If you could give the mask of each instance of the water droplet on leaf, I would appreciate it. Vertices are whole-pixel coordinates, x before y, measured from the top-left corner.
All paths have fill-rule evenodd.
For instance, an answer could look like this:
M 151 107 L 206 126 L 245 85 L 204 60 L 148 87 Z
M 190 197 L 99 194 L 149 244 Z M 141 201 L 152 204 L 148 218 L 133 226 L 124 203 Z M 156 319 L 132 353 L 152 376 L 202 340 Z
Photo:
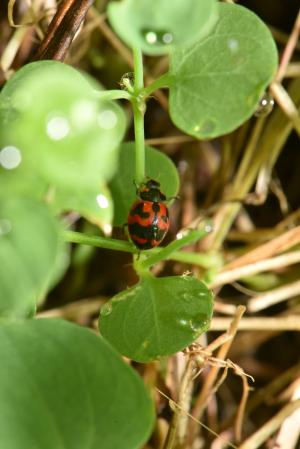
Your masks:
M 185 302 L 191 302 L 193 299 L 193 295 L 192 295 L 189 293 L 185 292 L 182 296 L 182 298 L 183 298 Z
M 117 116 L 115 112 L 111 110 L 103 110 L 98 116 L 98 123 L 100 127 L 104 129 L 109 130 L 115 127 L 118 121 Z
M 230 39 L 228 39 L 227 43 L 228 47 L 232 53 L 236 53 L 238 51 L 239 47 L 239 43 L 236 39 L 232 38 Z
M 22 158 L 20 150 L 17 147 L 13 146 L 5 146 L 0 152 L 0 165 L 4 168 L 8 170 L 11 170 L 19 166 L 21 162 Z
M 154 45 L 168 45 L 172 44 L 174 39 L 172 33 L 166 30 L 162 30 L 142 29 L 142 34 L 147 44 Z
M 98 194 L 100 195 L 97 195 L 96 199 L 98 204 L 100 208 L 107 208 L 109 206 L 109 202 L 106 196 L 102 194 Z
M 196 126 L 194 131 L 198 131 L 204 135 L 208 135 L 212 133 L 215 129 L 216 125 L 216 123 L 214 120 L 207 118 L 209 119 L 205 119 L 197 128 L 199 128 L 196 130 Z
M 86 100 L 80 100 L 78 101 L 77 101 L 72 105 L 70 113 L 72 122 L 76 127 L 83 128 L 88 126 L 94 121 L 96 113 L 96 104 L 90 101 Z
M 113 309 L 112 304 L 109 302 L 108 302 L 102 306 L 100 312 L 101 316 L 106 316 L 110 315 Z
M 206 327 L 207 323 L 207 320 L 206 315 L 202 314 L 199 314 L 198 316 L 190 320 L 190 325 L 193 331 L 198 332 L 199 332 Z
M 66 137 L 69 133 L 70 129 L 70 126 L 68 121 L 65 117 L 61 116 L 55 116 L 48 120 L 46 128 L 47 134 L 51 139 L 56 140 L 61 140 Z
M 265 116 L 269 114 L 270 114 L 273 109 L 274 105 L 274 100 L 272 96 L 267 92 L 261 97 L 261 98 L 257 109 L 254 115 L 257 117 Z

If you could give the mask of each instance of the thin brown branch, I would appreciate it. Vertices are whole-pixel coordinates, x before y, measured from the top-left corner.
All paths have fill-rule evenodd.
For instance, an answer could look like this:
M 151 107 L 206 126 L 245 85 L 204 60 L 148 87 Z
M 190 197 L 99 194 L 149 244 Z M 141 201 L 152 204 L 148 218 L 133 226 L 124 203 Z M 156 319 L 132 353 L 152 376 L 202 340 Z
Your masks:
M 299 10 L 294 24 L 293 29 L 289 37 L 284 50 L 282 56 L 279 67 L 276 77 L 276 81 L 281 82 L 285 75 L 286 69 L 289 62 L 290 61 L 297 44 L 300 30 L 300 10 Z
M 256 262 L 251 263 L 235 268 L 226 270 L 219 273 L 210 285 L 211 288 L 234 282 L 234 281 L 259 273 L 278 269 L 286 267 L 300 262 L 300 251 L 293 251 L 286 254 L 272 258 L 263 260 Z
M 214 384 L 215 384 L 220 369 L 221 368 L 217 366 L 213 366 L 209 372 L 205 380 L 202 388 L 199 395 L 196 400 L 193 408 L 191 413 L 195 418 L 199 418 L 202 414 Z M 225 335 L 229 337 L 221 347 L 217 354 L 217 358 L 223 360 L 226 358 L 234 337 L 237 331 L 240 320 L 245 311 L 246 310 L 244 306 L 238 306 L 234 317 L 230 325 L 228 330 Z M 194 439 L 197 429 L 195 425 L 195 421 L 191 421 L 189 431 L 189 442 L 191 443 Z
M 281 252 L 286 251 L 300 242 L 300 226 L 296 227 L 284 233 L 266 243 L 265 243 L 236 259 L 222 268 L 222 271 L 228 271 L 232 269 L 260 261 L 264 259 L 269 258 Z
M 270 436 L 276 432 L 276 431 L 281 425 L 286 418 L 292 414 L 296 410 L 300 408 L 300 399 L 289 403 L 283 408 L 272 418 L 257 431 L 254 433 L 239 446 L 239 449 L 256 449 L 262 445 Z
M 300 331 L 300 315 L 289 315 L 285 317 L 245 317 L 240 320 L 239 325 L 238 331 L 294 331 Z M 209 331 L 222 331 L 227 330 L 229 326 L 232 318 L 220 317 L 214 317 L 211 322 Z
M 300 281 L 296 281 L 280 287 L 269 291 L 249 300 L 247 306 L 248 312 L 254 313 L 265 309 L 271 306 L 280 302 L 296 296 L 300 294 Z
M 51 59 L 63 61 L 76 33 L 84 20 L 89 9 L 93 2 L 93 0 L 63 0 L 59 5 L 57 11 L 48 28 L 46 35 L 39 48 L 35 56 L 35 60 Z
M 291 98 L 285 89 L 281 84 L 277 82 L 273 82 L 270 86 L 270 90 L 274 97 L 277 102 L 283 111 L 292 123 L 294 128 L 300 137 L 300 117 L 299 112 L 296 106 Z

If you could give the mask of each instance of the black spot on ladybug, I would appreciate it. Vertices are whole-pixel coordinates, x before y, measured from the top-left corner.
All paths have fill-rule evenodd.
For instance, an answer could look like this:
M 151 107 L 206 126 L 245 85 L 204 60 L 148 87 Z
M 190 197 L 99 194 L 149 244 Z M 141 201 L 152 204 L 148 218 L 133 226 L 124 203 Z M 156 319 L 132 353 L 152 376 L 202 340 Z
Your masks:
M 166 223 L 168 223 L 168 216 L 164 215 L 163 215 L 160 217 L 162 220 L 163 221 Z
M 130 214 L 131 216 L 138 215 L 142 218 L 148 218 L 150 216 L 149 212 L 144 212 L 144 207 L 143 203 L 138 203 L 130 212 Z

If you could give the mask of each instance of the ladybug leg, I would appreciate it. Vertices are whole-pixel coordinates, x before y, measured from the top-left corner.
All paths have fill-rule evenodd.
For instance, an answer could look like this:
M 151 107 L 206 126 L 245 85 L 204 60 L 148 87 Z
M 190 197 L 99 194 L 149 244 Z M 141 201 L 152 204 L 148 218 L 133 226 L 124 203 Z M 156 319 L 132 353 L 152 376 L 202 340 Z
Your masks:
M 135 187 L 136 191 L 136 195 L 140 194 L 139 193 L 139 187 L 135 180 L 133 180 L 133 183 Z
M 168 202 L 172 200 L 178 200 L 182 198 L 178 195 L 170 197 L 169 196 L 166 200 L 166 202 Z
M 128 236 L 128 223 L 124 223 L 122 226 L 122 231 L 124 235 Z

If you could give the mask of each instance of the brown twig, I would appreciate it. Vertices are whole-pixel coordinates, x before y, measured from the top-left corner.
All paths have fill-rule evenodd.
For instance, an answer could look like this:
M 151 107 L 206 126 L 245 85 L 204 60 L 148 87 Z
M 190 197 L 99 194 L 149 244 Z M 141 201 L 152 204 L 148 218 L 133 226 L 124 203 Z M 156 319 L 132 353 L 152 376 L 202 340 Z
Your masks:
M 300 10 L 299 10 L 294 24 L 293 29 L 289 37 L 284 50 L 282 56 L 279 67 L 276 77 L 276 82 L 281 82 L 285 75 L 286 69 L 289 62 L 292 56 L 297 44 L 300 30 Z
M 63 61 L 76 33 L 84 20 L 89 9 L 93 2 L 93 0 L 63 0 L 59 5 L 57 11 L 48 28 L 46 35 L 39 48 L 35 56 L 35 60 L 52 59 L 60 61 Z
M 229 269 L 218 274 L 210 285 L 211 288 L 234 282 L 234 281 L 259 273 L 278 269 L 286 267 L 300 262 L 300 251 L 293 251 L 283 255 L 268 259 L 259 260 L 259 261 L 250 263 L 236 268 Z
M 241 319 L 239 323 L 239 327 L 238 331 L 281 331 L 300 331 L 300 315 L 289 315 L 285 317 L 245 317 Z M 214 317 L 211 322 L 209 331 L 222 331 L 227 330 L 229 326 L 232 318 L 220 317 Z
M 284 420 L 300 407 L 300 399 L 289 403 L 283 408 L 272 418 L 259 429 L 243 442 L 239 447 L 239 449 L 256 449 L 260 446 L 280 427 Z
M 193 408 L 191 413 L 195 418 L 199 418 L 202 415 L 204 408 L 211 393 L 211 391 L 216 380 L 220 367 L 215 366 L 211 368 L 204 382 L 203 386 L 199 395 L 196 400 Z M 234 337 L 237 331 L 238 325 L 240 320 L 246 309 L 244 306 L 238 306 L 236 313 L 225 336 L 227 337 L 226 342 L 222 345 L 217 354 L 217 358 L 223 360 L 225 359 L 231 346 Z M 195 421 L 191 421 L 189 431 L 189 440 L 190 444 L 191 444 L 196 434 L 197 429 L 195 425 Z
M 280 302 L 296 296 L 300 294 L 300 281 L 296 281 L 280 287 L 269 291 L 249 300 L 247 306 L 248 312 L 255 313 L 271 306 Z
M 228 271 L 233 269 L 239 267 L 260 261 L 266 258 L 269 258 L 277 254 L 287 250 L 294 246 L 300 242 L 300 226 L 298 226 L 293 229 L 289 230 L 268 242 L 261 245 L 238 258 L 223 267 L 221 271 Z

